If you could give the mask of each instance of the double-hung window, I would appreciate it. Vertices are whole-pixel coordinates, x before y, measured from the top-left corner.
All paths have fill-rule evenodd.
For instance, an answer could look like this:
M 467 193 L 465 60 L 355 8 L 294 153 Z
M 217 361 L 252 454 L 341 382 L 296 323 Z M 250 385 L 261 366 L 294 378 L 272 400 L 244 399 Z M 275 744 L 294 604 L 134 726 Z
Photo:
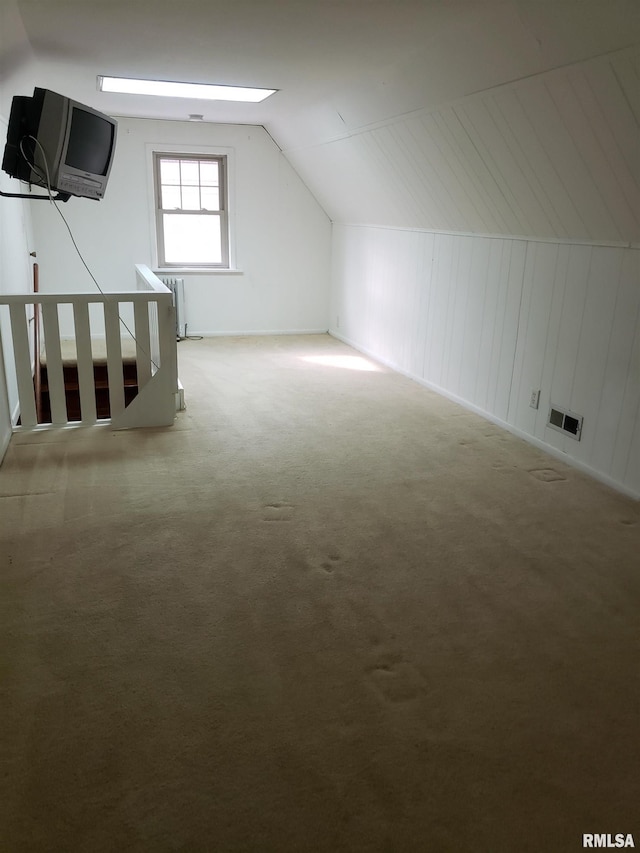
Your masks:
M 227 200 L 227 159 L 225 155 L 172 154 L 154 152 L 155 198 L 158 263 L 161 268 L 229 268 L 229 234 Z

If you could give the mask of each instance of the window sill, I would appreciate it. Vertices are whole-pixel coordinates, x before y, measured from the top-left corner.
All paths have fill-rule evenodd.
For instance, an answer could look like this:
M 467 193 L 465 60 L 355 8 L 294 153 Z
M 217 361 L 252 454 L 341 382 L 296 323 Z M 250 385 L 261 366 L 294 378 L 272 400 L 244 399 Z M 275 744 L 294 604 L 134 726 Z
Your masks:
M 179 268 L 154 268 L 153 273 L 158 276 L 183 275 L 244 275 L 244 270 L 236 268 L 195 268 L 191 267 Z

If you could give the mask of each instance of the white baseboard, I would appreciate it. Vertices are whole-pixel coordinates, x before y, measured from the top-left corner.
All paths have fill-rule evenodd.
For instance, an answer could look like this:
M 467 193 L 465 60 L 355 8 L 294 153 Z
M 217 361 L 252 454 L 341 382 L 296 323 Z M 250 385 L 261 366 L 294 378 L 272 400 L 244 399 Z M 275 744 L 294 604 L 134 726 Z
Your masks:
M 232 337 L 255 336 L 272 336 L 295 335 L 316 335 L 329 333 L 327 328 L 319 329 L 272 330 L 256 330 L 202 331 L 196 331 L 189 328 L 187 339 L 191 337 L 201 337 L 205 338 L 216 337 Z
M 607 486 L 635 500 L 640 502 L 640 493 L 584 463 L 571 457 L 554 447 L 508 423 L 490 412 L 486 411 L 442 387 L 428 381 L 421 377 L 403 369 L 394 363 L 357 344 L 338 332 L 330 329 L 329 334 L 337 339 L 406 377 L 471 411 L 566 464 L 577 469 Z

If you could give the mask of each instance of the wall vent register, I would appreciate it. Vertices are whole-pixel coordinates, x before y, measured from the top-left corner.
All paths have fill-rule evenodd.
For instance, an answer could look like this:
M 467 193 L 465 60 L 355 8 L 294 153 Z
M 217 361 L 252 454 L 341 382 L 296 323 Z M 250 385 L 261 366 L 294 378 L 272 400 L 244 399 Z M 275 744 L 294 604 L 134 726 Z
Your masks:
M 552 405 L 550 409 L 548 421 L 547 425 L 552 428 L 579 441 L 581 437 L 583 417 L 554 405 Z

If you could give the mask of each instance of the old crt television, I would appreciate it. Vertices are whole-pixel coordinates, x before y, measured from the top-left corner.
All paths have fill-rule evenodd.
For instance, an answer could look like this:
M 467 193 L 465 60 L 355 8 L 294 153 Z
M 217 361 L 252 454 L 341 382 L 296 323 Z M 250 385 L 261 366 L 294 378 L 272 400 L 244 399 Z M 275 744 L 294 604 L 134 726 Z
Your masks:
M 116 121 L 90 107 L 46 89 L 36 87 L 32 97 L 18 95 L 13 98 L 2 165 L 2 169 L 14 178 L 43 187 L 59 192 L 64 201 L 64 196 L 75 196 L 100 200 L 104 195 L 114 157 L 117 127 Z

